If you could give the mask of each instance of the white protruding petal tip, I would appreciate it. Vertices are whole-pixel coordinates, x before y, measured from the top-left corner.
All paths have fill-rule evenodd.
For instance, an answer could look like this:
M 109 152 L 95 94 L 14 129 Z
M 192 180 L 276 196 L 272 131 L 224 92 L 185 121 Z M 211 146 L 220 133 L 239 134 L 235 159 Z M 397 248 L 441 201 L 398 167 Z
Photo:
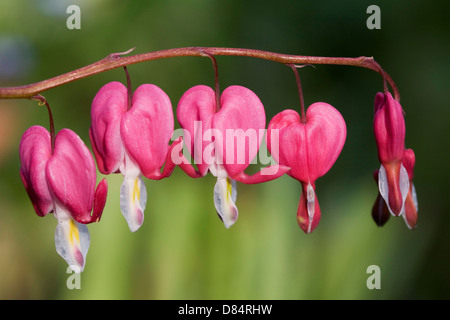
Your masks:
M 228 178 L 219 177 L 214 188 L 214 202 L 217 213 L 224 224 L 226 228 L 230 228 L 236 221 L 238 217 L 238 210 L 235 203 L 237 196 L 236 181 L 233 180 L 227 177 Z
M 83 272 L 86 260 L 86 256 L 89 248 L 90 240 L 90 235 L 86 225 L 77 222 L 71 218 L 58 221 L 55 233 L 55 242 L 56 250 L 61 257 L 65 260 L 73 271 L 77 273 Z
M 309 220 L 308 233 L 310 233 L 315 212 L 315 193 L 314 189 L 310 183 L 308 183 L 307 188 L 307 206 L 308 216 Z
M 404 211 L 405 203 L 410 187 L 409 176 L 403 164 L 401 164 L 400 171 L 400 175 L 399 179 L 400 189 L 402 197 L 402 211 Z
M 388 199 L 389 189 L 387 181 L 386 171 L 383 165 L 381 165 L 379 170 L 378 173 L 378 185 L 380 194 L 386 203 L 388 207 L 390 212 L 392 213 L 389 207 L 389 201 Z
M 412 198 L 417 211 L 419 210 L 418 201 L 416 190 L 414 185 L 412 182 Z
M 146 188 L 144 182 L 141 177 L 132 178 L 124 177 L 123 183 L 122 183 L 120 191 L 120 205 L 122 213 L 125 218 L 127 222 L 131 232 L 135 232 L 140 228 L 143 223 L 144 217 L 144 212 L 147 200 L 147 195 Z

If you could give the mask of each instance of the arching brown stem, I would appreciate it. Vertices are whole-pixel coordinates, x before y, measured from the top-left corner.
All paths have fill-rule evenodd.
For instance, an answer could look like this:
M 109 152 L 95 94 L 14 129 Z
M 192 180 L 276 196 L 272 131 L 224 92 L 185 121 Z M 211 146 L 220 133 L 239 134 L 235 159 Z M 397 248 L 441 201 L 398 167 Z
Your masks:
M 184 57 L 191 56 L 195 57 L 216 56 L 236 56 L 257 58 L 287 64 L 307 64 L 316 65 L 320 64 L 333 65 L 355 66 L 369 69 L 377 72 L 383 77 L 383 81 L 390 84 L 396 100 L 400 99 L 399 91 L 393 80 L 380 66 L 373 58 L 364 56 L 352 58 L 344 57 L 327 57 L 309 56 L 291 55 L 251 49 L 212 47 L 187 47 L 183 48 L 176 48 L 123 57 L 122 55 L 129 53 L 130 51 L 119 53 L 114 53 L 99 61 L 76 70 L 42 81 L 24 86 L 0 88 L 0 98 L 5 99 L 30 98 L 50 89 L 103 72 L 117 68 L 147 61 L 177 57 Z

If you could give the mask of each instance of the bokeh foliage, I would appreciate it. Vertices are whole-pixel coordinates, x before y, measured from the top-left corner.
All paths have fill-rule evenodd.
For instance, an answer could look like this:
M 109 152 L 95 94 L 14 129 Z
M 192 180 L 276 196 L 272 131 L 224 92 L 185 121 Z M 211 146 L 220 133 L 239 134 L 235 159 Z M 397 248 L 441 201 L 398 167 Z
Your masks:
M 209 176 L 194 181 L 177 168 L 169 179 L 154 181 L 145 179 L 149 197 L 144 224 L 138 232 L 131 234 L 119 209 L 120 175 L 108 176 L 109 195 L 102 222 L 89 226 L 92 241 L 79 291 L 66 288 L 67 266 L 54 249 L 55 219 L 36 217 L 19 177 L 18 147 L 22 133 L 33 124 L 48 126 L 46 110 L 29 100 L 0 100 L 0 298 L 5 299 L 437 299 L 450 298 L 450 251 L 448 178 L 449 114 L 449 1 L 269 1 L 167 0 L 163 1 L 75 0 L 17 0 L 0 2 L 0 86 L 22 85 L 39 81 L 73 70 L 101 59 L 110 53 L 136 48 L 134 53 L 188 46 L 215 46 L 252 48 L 292 54 L 331 56 L 372 56 L 389 72 L 400 88 L 407 127 L 406 145 L 416 152 L 415 182 L 419 198 L 419 222 L 416 230 L 409 231 L 401 218 L 392 218 L 384 228 L 377 228 L 369 213 L 378 191 L 371 174 L 379 166 L 372 132 L 373 98 L 382 88 L 381 78 L 370 70 L 338 66 L 307 67 L 300 70 L 307 105 L 317 101 L 328 102 L 341 111 L 347 123 L 348 137 L 341 155 L 329 173 L 317 181 L 317 192 L 322 211 L 322 220 L 312 235 L 305 235 L 297 225 L 295 217 L 301 186 L 288 176 L 260 185 L 238 185 L 239 220 L 227 231 L 215 213 L 212 195 L 215 180 Z M 236 84 L 247 86 L 259 96 L 265 106 L 267 119 L 286 108 L 298 109 L 298 97 L 292 70 L 278 63 L 239 57 L 218 57 L 221 87 Z M 42 93 L 52 105 L 57 130 L 66 127 L 75 130 L 89 147 L 90 104 L 97 90 L 108 81 L 125 81 L 123 70 L 113 70 Z M 197 84 L 213 85 L 213 73 L 209 59 L 187 57 L 148 62 L 128 67 L 134 88 L 143 83 L 155 83 L 171 97 L 174 108 L 184 91 Z M 68 30 L 66 7 L 75 3 L 81 7 L 81 30 Z M 381 30 L 368 30 L 366 9 L 372 3 L 381 7 Z M 381 290 L 367 290 L 367 267 L 374 264 L 381 267 Z

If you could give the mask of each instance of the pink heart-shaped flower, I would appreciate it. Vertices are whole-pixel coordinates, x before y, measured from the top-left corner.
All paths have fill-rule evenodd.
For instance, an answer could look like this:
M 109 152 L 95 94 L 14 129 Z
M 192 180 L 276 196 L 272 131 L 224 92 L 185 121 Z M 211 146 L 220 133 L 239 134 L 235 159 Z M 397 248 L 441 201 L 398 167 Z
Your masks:
M 311 105 L 306 112 L 306 119 L 302 120 L 297 112 L 293 110 L 285 110 L 276 115 L 269 123 L 267 135 L 267 143 L 269 151 L 278 163 L 291 168 L 288 174 L 302 183 L 302 193 L 297 214 L 297 219 L 300 226 L 305 232 L 310 233 L 317 225 L 320 219 L 320 209 L 315 192 L 315 180 L 324 175 L 333 166 L 343 147 L 346 137 L 346 125 L 342 116 L 334 107 L 325 103 L 319 102 Z
M 103 178 L 96 187 L 96 172 L 94 160 L 87 147 L 76 133 L 68 129 L 62 129 L 56 136 L 53 153 L 50 133 L 44 128 L 40 126 L 33 126 L 26 131 L 22 138 L 20 148 L 20 158 L 21 162 L 20 175 L 36 211 L 38 215 L 43 216 L 52 211 L 58 223 L 55 233 L 55 244 L 57 252 L 61 255 L 75 272 L 83 271 L 90 242 L 89 232 L 85 224 L 99 221 L 101 217 L 106 201 L 107 193 L 107 181 Z
M 177 110 L 177 117 L 180 124 L 187 133 L 185 140 L 189 151 L 192 155 L 201 175 L 205 175 L 212 162 L 207 148 L 214 142 L 214 156 L 232 178 L 243 172 L 257 154 L 263 136 L 261 132 L 265 127 L 265 113 L 263 105 L 257 96 L 250 90 L 241 86 L 230 86 L 223 91 L 220 98 L 221 108 L 216 112 L 215 92 L 209 86 L 199 85 L 188 90 L 180 100 Z
M 234 202 L 236 201 L 236 181 L 252 184 L 272 180 L 284 174 L 289 168 L 276 165 L 266 167 L 251 176 L 243 172 L 250 164 L 256 156 L 263 138 L 266 120 L 264 107 L 257 95 L 247 88 L 240 86 L 230 86 L 223 91 L 220 97 L 220 106 L 217 106 L 216 92 L 208 86 L 200 85 L 192 88 L 185 92 L 179 102 L 177 109 L 177 118 L 184 131 L 184 141 L 189 152 L 193 158 L 198 170 L 194 168 L 184 156 L 179 156 L 183 159 L 179 165 L 189 176 L 196 178 L 206 175 L 208 170 L 218 178 L 214 191 L 214 200 L 217 212 L 227 228 L 234 224 L 238 216 L 238 212 Z
M 257 154 L 260 145 L 262 141 L 266 121 L 264 108 L 259 98 L 250 90 L 241 86 L 230 86 L 224 90 L 221 96 L 221 108 L 215 115 L 212 120 L 212 127 L 222 133 L 223 139 L 216 140 L 216 151 L 230 177 L 235 177 L 246 169 Z
M 143 175 L 151 179 L 157 179 L 161 178 L 160 170 L 164 164 L 168 153 L 170 140 L 172 136 L 174 128 L 174 122 L 171 101 L 167 94 L 161 89 L 155 85 L 149 84 L 143 84 L 137 88 L 133 95 L 131 109 L 123 115 L 121 122 L 120 131 L 124 145 L 130 155 L 137 163 Z
M 343 147 L 346 137 L 346 127 L 345 122 L 341 114 L 334 107 L 325 103 L 320 102 L 312 104 L 307 110 L 306 115 L 306 123 L 301 123 L 299 114 L 293 110 L 285 110 L 275 116 L 270 122 L 268 128 L 268 147 L 270 152 L 274 147 L 274 145 L 278 143 L 279 156 L 275 160 L 281 164 L 291 167 L 290 175 L 298 180 L 303 182 L 314 181 L 325 174 L 332 167 L 339 155 Z M 271 141 L 271 130 L 279 130 L 279 141 Z M 276 152 L 272 155 L 276 158 Z

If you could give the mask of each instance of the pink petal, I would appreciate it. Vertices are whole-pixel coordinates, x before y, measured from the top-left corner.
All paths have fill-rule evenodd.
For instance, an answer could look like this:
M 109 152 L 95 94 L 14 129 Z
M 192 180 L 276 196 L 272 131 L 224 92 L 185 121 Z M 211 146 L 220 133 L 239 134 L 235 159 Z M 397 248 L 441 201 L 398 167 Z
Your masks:
M 101 216 L 105 205 L 106 203 L 107 196 L 108 186 L 106 179 L 103 178 L 97 186 L 94 197 L 93 210 L 92 215 L 92 219 L 91 217 L 92 222 L 96 222 L 100 221 Z
M 264 107 L 257 95 L 247 88 L 240 86 L 230 86 L 224 90 L 221 96 L 221 109 L 214 116 L 212 122 L 212 128 L 220 131 L 223 139 L 216 139 L 216 151 L 224 166 L 229 175 L 232 177 L 244 171 L 257 154 L 260 145 L 262 141 L 266 122 Z
M 207 163 L 203 157 L 203 151 L 210 142 L 203 140 L 206 131 L 211 129 L 211 124 L 212 118 L 216 111 L 215 95 L 214 90 L 207 86 L 202 85 L 198 85 L 187 90 L 180 99 L 177 109 L 177 119 L 183 129 L 185 129 L 184 140 L 189 151 L 193 157 L 194 162 L 197 166 L 201 176 L 204 176 L 207 172 L 210 163 Z
M 346 137 L 346 127 L 345 122 L 341 114 L 333 107 L 328 104 L 319 102 L 311 105 L 308 109 L 306 113 L 307 120 L 306 129 L 308 145 L 308 160 L 309 172 L 311 180 L 315 180 L 329 171 L 337 159 L 344 145 Z
M 375 97 L 374 102 L 374 113 L 375 115 L 377 111 L 382 108 L 385 102 L 386 98 L 385 94 L 381 92 L 378 92 Z
M 47 185 L 45 170 L 48 161 L 51 156 L 51 142 L 50 133 L 44 128 L 40 126 L 33 126 L 26 131 L 22 137 L 19 149 L 20 160 L 21 162 L 20 175 L 29 196 L 36 212 L 40 216 L 44 216 L 48 213 L 54 210 L 53 205 L 53 201 Z
M 299 203 L 297 214 L 297 221 L 300 227 L 304 232 L 308 234 L 312 232 L 317 226 L 319 222 L 321 217 L 321 213 L 319 203 L 317 197 L 315 193 L 315 186 L 310 184 L 302 183 L 302 192 Z
M 404 152 L 404 157 L 403 155 L 402 163 L 404 166 L 408 174 L 410 182 L 411 181 L 412 181 L 414 177 L 414 173 L 415 157 L 414 151 L 411 149 L 406 149 Z
M 378 180 L 379 190 L 381 195 L 387 203 L 388 208 L 393 215 L 397 216 L 401 215 L 403 210 L 405 201 L 409 190 L 409 180 L 407 171 L 401 163 L 388 163 L 380 166 Z
M 96 172 L 94 160 L 88 149 L 79 136 L 69 129 L 62 129 L 56 137 L 54 154 L 49 160 L 47 164 L 46 171 L 47 179 L 49 187 L 54 196 L 58 199 L 62 206 L 66 208 L 77 222 L 84 223 L 93 222 L 90 215 L 93 205 L 96 180 Z
M 155 85 L 145 84 L 137 88 L 133 96 L 132 107 L 122 118 L 120 130 L 125 147 L 130 155 L 139 166 L 144 176 L 151 178 L 160 175 L 160 170 L 165 162 L 169 147 L 169 143 L 174 129 L 174 124 L 172 106 L 169 98 L 165 92 Z
M 96 95 L 93 101 L 91 111 L 91 116 L 92 124 L 89 132 L 94 153 L 100 171 L 104 174 L 109 174 L 117 171 L 124 157 L 124 149 L 120 134 L 120 123 L 123 115 L 127 110 L 127 89 L 121 82 L 110 82 L 101 88 Z
M 268 126 L 267 135 L 267 146 L 273 157 L 279 164 L 287 166 L 291 168 L 288 174 L 303 182 L 309 181 L 309 173 L 307 164 L 306 139 L 305 126 L 300 123 L 300 116 L 296 111 L 288 109 L 279 113 L 272 118 Z M 278 149 L 278 154 L 271 151 L 276 148 Z M 273 131 L 278 130 L 278 135 L 273 135 Z M 273 140 L 273 136 L 278 136 L 278 139 Z
M 187 175 L 193 178 L 198 178 L 202 177 L 202 176 L 199 171 L 194 168 L 193 165 L 191 165 L 189 161 L 184 155 L 182 151 L 183 149 L 183 137 L 179 137 L 173 144 L 170 152 L 172 155 L 171 160 L 174 164 L 179 166 Z M 178 141 L 179 143 L 176 142 Z
M 167 153 L 167 154 L 164 167 L 162 172 L 161 173 L 158 171 L 155 176 L 154 174 L 151 178 L 157 180 L 168 177 L 171 175 L 176 165 L 173 158 L 174 158 L 174 154 L 178 151 L 179 154 L 181 149 L 182 151 L 182 145 L 183 145 L 181 137 L 175 141 L 171 144 Z M 178 157 L 176 160 L 178 161 Z
M 403 216 L 405 222 L 409 229 L 413 229 L 416 227 L 418 216 L 418 205 L 416 191 L 413 183 L 411 181 L 410 186 L 410 190 L 407 197 L 405 203 L 404 207 L 405 205 Z
M 403 216 L 408 227 L 412 229 L 416 227 L 418 216 L 418 201 L 416 192 L 415 187 L 413 181 L 414 175 L 415 155 L 413 149 L 406 149 L 404 153 L 404 157 L 403 158 L 402 163 L 406 170 L 408 174 L 410 184 L 408 194 L 404 206 L 404 211 Z
M 107 168 L 107 167 L 102 156 L 99 151 L 98 151 L 95 143 L 94 142 L 92 126 L 89 130 L 89 135 L 91 143 L 93 153 L 96 160 L 97 166 L 100 172 L 104 174 L 108 174 L 111 173 Z
M 378 150 L 378 156 L 381 163 L 394 162 L 401 162 L 405 148 L 405 125 L 402 108 L 398 101 L 394 100 L 391 94 L 387 93 L 385 96 L 385 102 L 380 108 L 379 105 L 374 118 L 374 132 Z M 380 104 L 380 99 L 378 94 L 375 100 L 375 104 Z
M 262 169 L 256 173 L 252 175 L 248 175 L 242 172 L 235 176 L 231 178 L 235 180 L 243 183 L 250 184 L 254 184 L 266 182 L 273 180 L 281 176 L 289 171 L 290 167 L 283 166 L 277 165 L 272 165 Z

